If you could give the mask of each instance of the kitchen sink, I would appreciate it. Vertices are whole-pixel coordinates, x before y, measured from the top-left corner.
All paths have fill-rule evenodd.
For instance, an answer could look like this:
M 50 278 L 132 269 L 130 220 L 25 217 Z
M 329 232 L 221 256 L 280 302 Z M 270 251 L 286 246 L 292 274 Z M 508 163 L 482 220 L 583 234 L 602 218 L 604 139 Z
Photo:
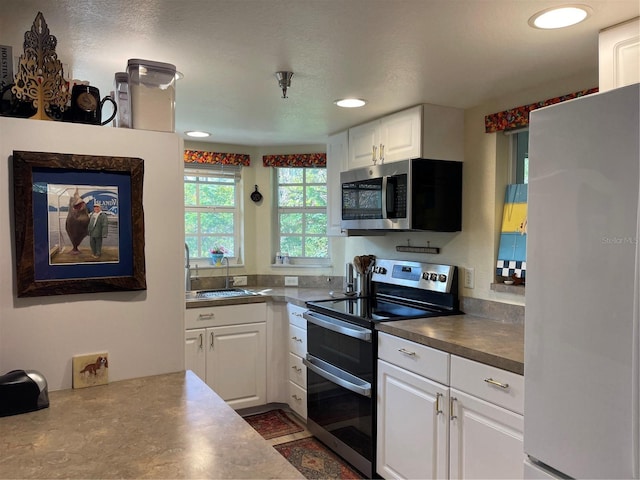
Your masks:
M 248 290 L 237 288 L 226 288 L 222 289 L 190 291 L 186 292 L 186 300 L 206 300 L 241 297 L 250 297 L 259 295 L 259 294 Z

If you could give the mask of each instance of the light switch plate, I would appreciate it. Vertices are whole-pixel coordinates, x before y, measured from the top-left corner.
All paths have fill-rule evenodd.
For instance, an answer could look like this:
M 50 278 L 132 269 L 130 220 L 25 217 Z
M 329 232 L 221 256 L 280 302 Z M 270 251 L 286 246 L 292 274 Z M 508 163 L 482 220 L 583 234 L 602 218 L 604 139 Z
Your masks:
M 233 286 L 246 286 L 247 284 L 247 276 L 234 276 L 233 279 Z
M 466 288 L 473 289 L 474 287 L 474 268 L 466 267 L 464 269 L 464 287 Z
M 285 276 L 284 278 L 284 282 L 285 286 L 298 286 L 298 277 L 296 276 Z

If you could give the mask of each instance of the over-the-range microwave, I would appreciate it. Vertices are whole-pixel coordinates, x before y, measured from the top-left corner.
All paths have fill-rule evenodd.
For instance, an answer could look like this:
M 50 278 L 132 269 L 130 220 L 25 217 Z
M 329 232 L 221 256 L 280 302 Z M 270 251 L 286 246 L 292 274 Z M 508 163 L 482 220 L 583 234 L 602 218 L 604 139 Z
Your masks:
M 377 165 L 346 171 L 340 174 L 342 197 L 342 228 L 360 230 L 431 231 L 453 232 L 461 230 L 462 204 L 462 162 L 425 159 L 411 159 L 402 161 Z

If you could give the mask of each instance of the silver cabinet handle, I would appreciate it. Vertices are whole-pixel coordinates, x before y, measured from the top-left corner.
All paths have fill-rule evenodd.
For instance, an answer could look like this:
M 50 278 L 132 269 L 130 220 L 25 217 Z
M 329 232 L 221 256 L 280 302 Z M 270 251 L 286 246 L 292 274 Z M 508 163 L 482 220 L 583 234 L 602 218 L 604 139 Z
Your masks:
M 203 335 L 201 332 L 199 335 L 199 349 L 202 349 L 203 347 Z
M 210 313 L 202 314 L 202 313 L 198 315 L 198 320 L 205 320 L 212 319 L 216 316 L 215 315 L 214 313 Z
M 384 144 L 381 143 L 379 149 L 380 152 L 379 157 L 380 162 L 383 163 L 384 161 Z
M 290 396 L 295 400 L 299 402 L 303 399 L 302 398 L 297 396 L 298 395 L 294 394 Z
M 303 317 L 302 313 L 296 312 L 292 312 L 293 315 L 299 317 Z
M 440 393 L 436 393 L 436 402 L 435 407 L 436 411 L 436 415 L 443 413 L 443 412 L 440 408 L 440 398 L 444 395 Z
M 491 378 L 484 379 L 484 381 L 491 385 L 493 385 L 500 388 L 505 389 L 505 390 L 509 388 L 509 384 L 507 383 L 502 383 L 495 380 Z
M 372 161 L 374 165 L 375 165 L 377 161 L 376 157 L 377 147 L 378 146 L 374 145 L 372 147 Z
M 210 335 L 210 348 L 213 349 L 214 347 L 214 332 L 211 332 Z
M 416 352 L 412 351 L 409 351 L 404 348 L 400 348 L 398 351 L 403 354 L 408 356 L 412 356 L 412 357 L 416 356 Z
M 454 404 L 457 400 L 457 398 L 455 397 L 451 397 L 450 400 L 450 420 L 454 420 L 458 418 L 456 414 L 455 416 Z
M 303 342 L 303 339 L 296 337 L 298 336 L 294 336 L 290 338 L 293 340 L 299 342 Z
M 298 367 L 294 365 L 294 366 L 290 367 L 293 369 L 298 373 L 301 373 L 302 372 L 302 368 L 300 367 Z

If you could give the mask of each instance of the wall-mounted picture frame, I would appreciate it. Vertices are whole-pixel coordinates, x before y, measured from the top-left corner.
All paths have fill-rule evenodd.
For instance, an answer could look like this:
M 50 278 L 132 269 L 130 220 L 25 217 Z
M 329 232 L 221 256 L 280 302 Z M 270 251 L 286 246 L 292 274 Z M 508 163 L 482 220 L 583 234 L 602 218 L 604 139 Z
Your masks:
M 97 156 L 39 152 L 13 151 L 12 164 L 17 290 L 17 297 L 27 297 L 146 289 L 143 193 L 144 160 L 138 158 Z

